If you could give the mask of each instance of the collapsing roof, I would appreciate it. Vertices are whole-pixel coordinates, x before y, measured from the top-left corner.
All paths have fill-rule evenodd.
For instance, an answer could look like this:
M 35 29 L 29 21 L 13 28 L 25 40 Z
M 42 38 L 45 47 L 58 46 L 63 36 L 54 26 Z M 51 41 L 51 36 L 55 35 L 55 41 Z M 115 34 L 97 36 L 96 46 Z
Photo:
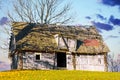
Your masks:
M 59 49 L 54 37 L 55 34 L 57 34 L 62 37 L 76 40 L 77 42 L 81 42 L 80 47 L 79 45 L 75 52 L 73 53 L 92 53 L 90 54 L 99 53 L 104 53 L 109 52 L 109 51 L 108 47 L 104 44 L 101 36 L 97 31 L 96 28 L 91 26 L 92 27 L 87 28 L 80 26 L 72 26 L 56 25 L 44 25 L 32 23 L 15 22 L 14 22 L 12 26 L 13 26 L 12 29 L 13 27 L 12 31 L 14 36 L 15 36 L 16 42 L 16 50 L 22 50 L 39 51 L 63 51 Z

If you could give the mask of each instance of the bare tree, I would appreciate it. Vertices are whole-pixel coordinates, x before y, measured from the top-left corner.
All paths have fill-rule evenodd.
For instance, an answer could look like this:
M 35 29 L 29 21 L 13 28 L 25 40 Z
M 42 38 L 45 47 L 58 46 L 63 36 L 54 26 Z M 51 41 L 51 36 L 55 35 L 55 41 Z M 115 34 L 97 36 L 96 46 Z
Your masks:
M 66 0 L 16 0 L 13 4 L 14 11 L 11 12 L 12 11 L 8 11 L 8 15 L 11 20 L 13 21 L 17 21 L 30 22 L 30 23 L 32 22 L 44 24 L 53 24 L 57 23 L 64 24 L 69 22 L 72 21 L 72 18 L 70 14 L 70 6 L 72 5 L 68 4 L 65 4 L 64 1 Z M 13 14 L 11 13 L 13 12 Z
M 107 57 L 108 61 L 107 59 L 108 63 L 108 70 L 112 72 L 114 72 L 114 54 L 112 55 L 109 54 Z
M 10 35 L 11 31 L 10 32 L 11 28 L 9 25 L 10 25 L 8 21 L 7 17 L 2 17 L 2 19 L 0 21 L 0 34 L 4 34 L 4 39 L 3 37 L 2 39 L 3 35 L 0 36 L 0 42 L 4 45 L 0 45 L 0 49 L 1 49 L 5 50 L 9 48 L 8 44 L 9 46 L 9 38 L 11 34 Z
M 115 59 L 114 60 L 115 56 L 114 54 L 109 54 L 108 57 L 108 65 L 109 71 L 114 72 L 120 72 L 120 58 L 119 60 L 120 55 L 117 55 L 117 58 Z
M 120 72 L 120 54 L 117 55 L 117 61 L 116 59 L 117 65 L 117 71 Z

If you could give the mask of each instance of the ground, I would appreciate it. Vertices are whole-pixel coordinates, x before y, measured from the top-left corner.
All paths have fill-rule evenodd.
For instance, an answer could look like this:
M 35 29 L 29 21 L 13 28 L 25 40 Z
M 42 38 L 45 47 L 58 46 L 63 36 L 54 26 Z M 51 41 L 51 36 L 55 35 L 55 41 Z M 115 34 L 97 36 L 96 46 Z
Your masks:
M 11 70 L 13 71 L 8 71 L 0 72 L 0 80 L 119 80 L 120 78 L 120 73 L 116 72 L 98 72 L 86 71 L 70 70 Z

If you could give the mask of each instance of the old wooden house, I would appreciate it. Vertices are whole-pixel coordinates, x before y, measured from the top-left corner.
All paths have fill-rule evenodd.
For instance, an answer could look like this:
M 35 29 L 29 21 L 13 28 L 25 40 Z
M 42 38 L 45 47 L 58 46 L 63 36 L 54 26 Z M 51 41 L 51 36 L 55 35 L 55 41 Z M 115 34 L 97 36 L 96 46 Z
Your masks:
M 81 70 L 100 71 L 107 71 L 107 54 L 109 51 L 108 47 L 105 44 L 100 34 L 99 35 L 95 27 L 89 26 L 90 27 L 74 26 L 54 25 L 46 25 L 31 23 L 14 22 L 12 26 L 12 34 L 10 42 L 10 50 L 9 57 L 11 60 L 11 69 L 48 69 L 46 70 L 53 69 L 58 69 L 77 70 Z

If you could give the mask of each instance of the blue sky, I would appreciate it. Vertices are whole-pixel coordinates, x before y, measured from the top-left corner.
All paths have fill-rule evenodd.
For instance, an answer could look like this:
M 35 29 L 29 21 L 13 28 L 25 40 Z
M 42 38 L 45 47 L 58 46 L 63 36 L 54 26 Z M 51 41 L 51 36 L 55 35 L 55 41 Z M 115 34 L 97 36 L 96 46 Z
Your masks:
M 109 47 L 111 52 L 110 53 L 118 54 L 119 53 L 120 55 L 120 0 L 66 0 L 71 3 L 72 3 L 71 12 L 75 18 L 75 21 L 71 24 L 78 25 L 95 25 L 98 30 L 99 30 L 101 35 L 102 35 L 105 42 L 108 46 Z M 11 5 L 9 1 L 14 1 L 12 0 L 2 0 L 1 9 L 0 8 L 1 15 L 0 13 L 0 18 L 8 16 L 7 15 L 7 9 L 11 9 Z M 6 54 L 3 54 L 3 52 L 0 52 L 1 56 L 0 57 L 0 61 L 7 62 L 8 60 Z M 1 30 L 0 33 L 0 37 L 3 37 L 2 34 Z M 1 42 L 0 44 L 2 44 Z
M 75 10 L 75 14 L 77 14 L 76 16 L 77 18 L 75 22 L 75 24 L 92 25 L 98 26 L 96 27 L 101 31 L 103 31 L 99 33 L 102 35 L 105 42 L 109 47 L 111 52 L 110 53 L 118 54 L 119 53 L 120 55 L 120 14 L 119 16 L 120 12 L 120 4 L 118 4 L 120 1 L 120 0 L 77 0 L 73 1 L 73 10 Z M 111 4 L 114 4 L 114 6 L 111 6 Z

